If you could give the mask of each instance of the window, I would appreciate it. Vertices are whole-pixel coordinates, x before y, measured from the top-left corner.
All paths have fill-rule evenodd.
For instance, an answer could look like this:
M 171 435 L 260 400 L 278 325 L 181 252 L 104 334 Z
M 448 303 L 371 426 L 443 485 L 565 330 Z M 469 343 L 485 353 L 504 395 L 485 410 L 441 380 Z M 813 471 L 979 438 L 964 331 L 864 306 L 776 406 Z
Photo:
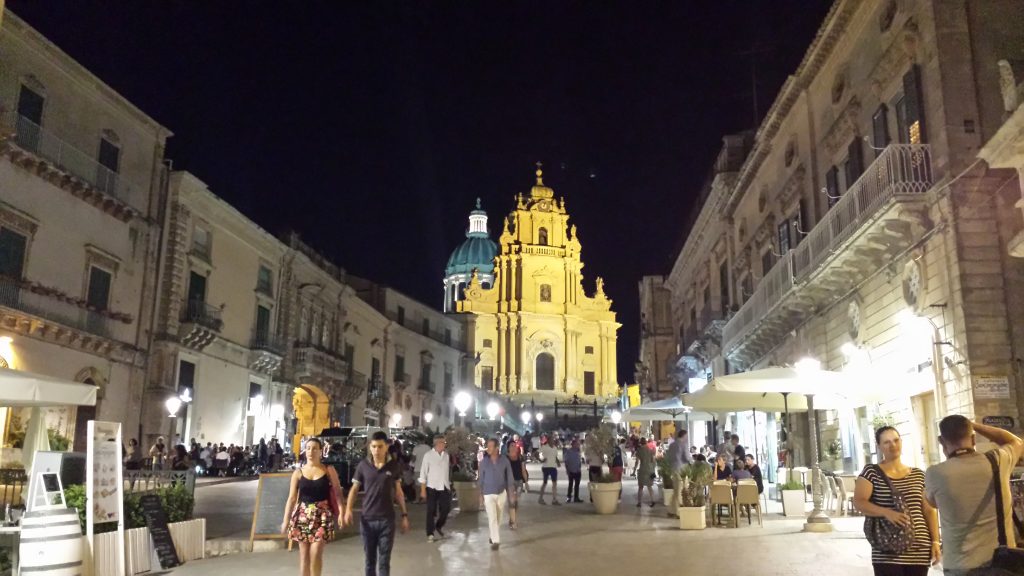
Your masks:
M 584 371 L 584 395 L 595 395 L 595 373 L 591 371 Z
M 888 123 L 888 109 L 885 104 L 881 104 L 872 117 L 873 145 L 876 157 L 881 154 L 883 148 L 887 146 L 890 142 L 889 128 Z
M 120 148 L 112 136 L 109 138 L 103 136 L 100 140 L 96 181 L 97 188 L 109 194 L 113 194 L 116 188 L 119 166 Z
M 585 354 L 589 355 L 593 355 L 594 353 L 594 347 L 592 346 L 585 346 L 584 351 Z
M 788 219 L 778 225 L 778 239 L 779 251 L 781 255 L 785 255 L 790 249 L 790 232 L 791 224 Z
M 394 374 L 394 378 L 393 378 L 395 382 L 404 382 L 405 380 L 404 376 L 405 370 L 405 359 L 403 355 L 396 355 L 395 362 Z
M 855 138 L 850 144 L 848 148 L 848 156 L 845 165 L 846 188 L 848 191 L 862 174 L 864 170 L 863 155 L 863 149 L 860 138 Z
M 179 360 L 178 373 L 178 378 L 177 382 L 179 395 L 184 395 L 187 388 L 189 396 L 194 397 L 195 373 L 195 364 L 185 360 Z
M 420 387 L 423 389 L 430 391 L 432 387 L 431 378 L 432 365 L 427 360 L 425 356 L 421 360 Z
M 18 114 L 16 132 L 16 140 L 19 145 L 31 151 L 37 151 L 40 141 L 43 107 L 45 99 L 42 95 L 22 84 L 19 96 L 17 107 Z
M 206 229 L 198 225 L 193 228 L 192 245 L 192 252 L 197 255 L 209 260 L 211 254 L 210 245 L 210 232 Z
M 405 321 L 405 309 L 401 306 L 397 306 L 397 321 L 400 325 L 404 325 Z
M 921 90 L 921 67 L 915 63 L 903 77 L 904 96 L 903 96 L 906 142 L 913 144 L 921 144 L 927 142 L 925 127 L 924 102 Z M 903 133 L 900 140 L 903 141 Z
M 542 227 L 538 232 L 538 243 L 542 245 L 548 245 L 548 233 L 547 229 Z
M 272 271 L 267 266 L 260 265 L 258 271 L 256 291 L 269 296 L 273 296 L 273 288 Z
M 446 328 L 444 332 L 444 341 L 445 345 L 449 345 L 450 346 L 452 342 L 452 339 L 451 330 Z
M 540 302 L 551 302 L 551 286 L 548 284 L 542 284 L 540 287 Z
M 774 264 L 774 255 L 772 251 L 771 247 L 762 254 L 761 260 L 762 274 L 762 278 L 769 272 Z
M 720 265 L 719 276 L 720 298 L 720 304 L 723 311 L 728 309 L 730 307 L 729 296 L 729 285 L 728 262 L 724 260 Z
M 429 336 L 430 334 L 430 323 L 429 319 L 425 318 L 422 321 L 422 334 L 425 335 Z
M 108 271 L 96 266 L 90 266 L 88 286 L 87 289 L 87 302 L 88 306 L 97 310 L 106 310 L 109 305 L 109 300 L 112 275 Z
M 481 366 L 481 389 L 492 391 L 497 391 L 495 385 L 492 366 Z
M 188 300 L 190 303 L 194 302 L 205 303 L 207 277 L 204 276 L 194 271 L 190 272 L 188 295 Z
M 370 378 L 371 384 L 375 384 L 379 382 L 380 376 L 380 358 L 373 357 L 371 363 L 371 373 Z
M 256 309 L 255 339 L 257 344 L 266 344 L 270 334 L 270 309 L 259 304 Z
M 791 219 L 792 225 L 792 230 L 791 243 L 793 248 L 800 244 L 807 232 L 805 228 L 805 222 L 807 222 L 806 213 L 806 204 L 804 200 L 801 200 L 797 211 Z
M 493 341 L 490 339 L 483 339 L 482 346 L 485 348 L 492 348 L 493 346 Z
M 897 136 L 897 141 L 900 143 L 908 143 L 907 112 L 906 97 L 901 95 L 894 105 L 896 112 Z
M 16 279 L 20 280 L 23 276 L 27 243 L 27 237 L 12 230 L 7 228 L 0 228 L 0 276 Z
M 446 364 L 444 367 L 443 384 L 443 393 L 445 397 L 451 396 L 453 391 L 453 371 L 450 365 Z
M 839 185 L 839 175 L 837 167 L 832 166 L 826 174 L 826 183 L 827 205 L 830 210 L 838 201 L 840 199 L 841 193 Z

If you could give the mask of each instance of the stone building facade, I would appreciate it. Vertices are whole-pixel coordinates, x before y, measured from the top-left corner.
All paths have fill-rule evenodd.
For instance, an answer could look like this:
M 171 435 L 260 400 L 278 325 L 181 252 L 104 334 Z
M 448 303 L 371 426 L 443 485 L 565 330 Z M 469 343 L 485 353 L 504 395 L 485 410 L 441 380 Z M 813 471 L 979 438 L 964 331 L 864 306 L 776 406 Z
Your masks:
M 48 426 L 71 440 L 73 449 L 83 450 L 88 419 L 123 421 L 126 436 L 138 435 L 145 383 L 145 370 L 154 303 L 156 262 L 160 228 L 158 216 L 162 197 L 164 145 L 171 133 L 101 81 L 16 16 L 7 12 L 0 28 L 0 332 L 0 366 L 93 384 L 99 388 L 97 406 L 49 410 Z M 0 426 L 6 429 L 25 423 L 25 415 L 0 409 Z
M 857 470 L 875 451 L 870 429 L 881 422 L 894 422 L 903 435 L 907 460 L 921 466 L 939 461 L 936 420 L 957 412 L 974 418 L 1009 417 L 1020 433 L 1020 334 L 1021 264 L 1007 255 L 1006 247 L 1021 229 L 1020 219 L 1009 206 L 1021 196 L 1014 172 L 987 167 L 976 155 L 1001 127 L 1005 110 L 1000 94 L 1000 61 L 1024 58 L 1024 34 L 1013 23 L 1024 19 L 1024 6 L 1013 1 L 837 0 L 799 67 L 783 87 L 738 165 L 716 170 L 710 190 L 668 280 L 682 349 L 676 369 L 686 372 L 697 368 L 719 374 L 792 363 L 809 355 L 827 368 L 887 382 L 893 398 L 849 413 L 825 414 L 822 442 L 842 445 L 835 465 Z M 799 463 L 808 461 L 806 448 L 791 436 L 787 447 Z M 724 426 L 756 433 L 735 414 Z M 788 426 L 790 433 L 800 432 L 807 419 L 796 418 Z
M 679 383 L 669 378 L 675 372 L 670 370 L 679 352 L 671 309 L 671 292 L 665 285 L 665 276 L 644 276 L 638 284 L 641 323 L 639 357 L 635 378 L 644 401 L 659 400 L 677 395 L 683 391 Z

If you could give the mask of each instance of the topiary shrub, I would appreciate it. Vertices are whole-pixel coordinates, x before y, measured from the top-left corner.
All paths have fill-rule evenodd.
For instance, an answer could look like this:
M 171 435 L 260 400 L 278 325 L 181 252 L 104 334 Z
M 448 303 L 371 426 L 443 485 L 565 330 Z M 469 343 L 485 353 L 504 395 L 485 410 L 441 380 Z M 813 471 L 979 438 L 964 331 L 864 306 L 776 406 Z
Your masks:
M 195 500 L 193 494 L 184 486 L 172 486 L 159 489 L 153 492 L 160 498 L 162 506 L 168 516 L 168 524 L 192 519 Z M 125 529 L 145 527 L 146 525 L 141 503 L 141 497 L 146 493 L 129 493 L 124 495 L 123 510 L 123 518 Z M 86 507 L 88 503 L 85 485 L 76 484 L 65 487 L 65 498 L 68 506 L 76 509 L 83 533 L 86 525 Z M 100 533 L 116 531 L 118 525 L 114 522 L 109 522 L 94 525 L 94 533 Z

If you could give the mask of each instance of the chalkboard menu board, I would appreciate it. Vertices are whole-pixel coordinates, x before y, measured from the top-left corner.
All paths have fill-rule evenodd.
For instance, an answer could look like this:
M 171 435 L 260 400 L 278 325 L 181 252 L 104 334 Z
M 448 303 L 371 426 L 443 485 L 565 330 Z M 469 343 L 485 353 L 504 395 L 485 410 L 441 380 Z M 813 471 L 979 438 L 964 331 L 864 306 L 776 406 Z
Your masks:
M 181 563 L 178 557 L 168 526 L 168 521 L 166 513 L 163 508 L 159 497 L 154 494 L 147 494 L 140 497 L 140 502 L 150 536 L 162 569 L 167 569 L 179 566 Z
M 281 539 L 285 538 L 280 529 L 285 507 L 288 501 L 292 472 L 260 474 L 253 515 L 250 541 L 257 539 Z

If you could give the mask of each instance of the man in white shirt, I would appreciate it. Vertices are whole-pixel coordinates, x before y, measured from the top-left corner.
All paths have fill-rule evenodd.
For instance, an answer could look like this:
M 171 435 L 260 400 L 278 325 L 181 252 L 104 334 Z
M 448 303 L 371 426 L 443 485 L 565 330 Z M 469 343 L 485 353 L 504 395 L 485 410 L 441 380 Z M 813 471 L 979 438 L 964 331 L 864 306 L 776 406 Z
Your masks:
M 434 438 L 434 448 L 423 455 L 420 467 L 419 478 L 421 485 L 421 498 L 425 499 L 427 504 L 426 529 L 428 541 L 433 542 L 437 539 L 443 539 L 445 536 L 442 530 L 450 511 L 452 497 L 450 477 L 450 458 L 445 450 L 446 442 L 444 435 L 437 434 Z
M 413 462 L 413 471 L 416 478 L 420 477 L 424 457 L 432 448 L 431 444 L 427 442 L 423 442 L 415 447 L 412 452 Z M 415 503 L 422 503 L 426 500 L 422 497 L 422 490 L 416 492 L 416 499 Z
M 540 459 L 542 463 L 543 482 L 540 490 L 539 501 L 540 504 L 546 504 L 544 497 L 544 492 L 550 478 L 551 484 L 552 504 L 556 506 L 560 506 L 557 495 L 556 488 L 558 474 L 557 469 L 561 462 L 561 456 L 560 452 L 554 444 L 554 439 L 550 437 L 542 437 L 540 451 Z

